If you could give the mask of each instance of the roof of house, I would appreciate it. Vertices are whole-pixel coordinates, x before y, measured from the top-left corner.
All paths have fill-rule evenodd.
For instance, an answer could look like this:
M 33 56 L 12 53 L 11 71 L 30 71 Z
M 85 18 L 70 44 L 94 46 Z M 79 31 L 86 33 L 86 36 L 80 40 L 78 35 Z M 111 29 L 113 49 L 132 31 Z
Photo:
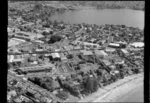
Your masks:
M 117 46 L 118 48 L 119 44 L 117 43 L 109 43 L 109 46 Z
M 108 54 L 103 50 L 96 50 L 94 51 L 96 55 L 100 55 L 107 56 Z
M 65 53 L 60 53 L 61 59 L 67 59 L 65 55 L 63 54 Z
M 108 52 L 113 52 L 117 49 L 114 48 L 106 47 L 105 51 Z
M 83 55 L 92 55 L 94 54 L 90 51 L 84 50 L 80 50 L 81 53 L 83 53 Z
M 39 38 L 45 37 L 41 34 L 37 33 L 27 32 L 20 31 L 15 34 L 17 35 L 23 34 L 29 37 L 30 38 L 36 38 L 34 37 Z
M 143 47 L 144 45 L 144 43 L 142 42 L 135 42 L 131 44 L 132 46 L 137 47 Z
M 126 49 L 121 49 L 122 52 L 126 54 L 129 53 Z
M 69 50 L 73 49 L 73 46 L 69 45 L 70 46 L 65 46 L 63 47 L 67 50 Z
M 8 47 L 14 46 L 27 41 L 24 41 L 26 40 L 15 38 L 11 38 L 13 39 L 10 39 L 8 43 Z
M 85 45 L 95 45 L 99 46 L 99 44 L 92 43 L 86 42 L 80 42 L 83 43 Z
M 51 54 L 53 58 L 60 58 L 60 57 L 59 53 L 53 53 Z
M 115 42 L 117 43 L 128 44 L 126 42 L 120 41 L 119 42 Z
M 18 42 L 14 40 L 10 40 L 8 43 L 8 47 L 14 46 L 19 44 L 21 42 Z
M 103 59 L 105 60 L 101 60 L 107 65 L 111 65 L 111 62 L 107 60 Z

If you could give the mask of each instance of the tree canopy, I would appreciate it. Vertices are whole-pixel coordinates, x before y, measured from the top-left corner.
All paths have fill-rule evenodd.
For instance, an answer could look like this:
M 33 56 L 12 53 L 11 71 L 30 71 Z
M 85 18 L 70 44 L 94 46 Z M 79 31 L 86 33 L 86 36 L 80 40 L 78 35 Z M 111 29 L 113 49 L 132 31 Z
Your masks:
M 98 80 L 97 82 L 96 78 L 92 77 L 88 77 L 86 83 L 85 87 L 88 92 L 93 92 L 97 90 L 98 88 Z
M 47 43 L 54 43 L 61 40 L 62 38 L 62 37 L 57 35 L 53 35 L 52 37 L 51 35 L 49 42 Z

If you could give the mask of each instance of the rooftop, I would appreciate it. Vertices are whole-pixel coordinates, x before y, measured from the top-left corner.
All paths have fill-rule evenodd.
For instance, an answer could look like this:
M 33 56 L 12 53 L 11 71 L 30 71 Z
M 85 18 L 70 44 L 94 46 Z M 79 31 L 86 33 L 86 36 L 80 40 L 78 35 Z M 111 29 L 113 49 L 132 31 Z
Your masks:
M 94 54 L 90 51 L 84 50 L 80 50 L 81 53 L 83 53 L 83 55 L 92 55 Z

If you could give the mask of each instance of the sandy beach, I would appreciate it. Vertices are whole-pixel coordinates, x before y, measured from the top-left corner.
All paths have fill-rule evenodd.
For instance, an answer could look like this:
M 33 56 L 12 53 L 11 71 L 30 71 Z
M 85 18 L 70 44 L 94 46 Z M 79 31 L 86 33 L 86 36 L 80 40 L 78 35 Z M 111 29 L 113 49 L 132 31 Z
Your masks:
M 92 94 L 92 95 L 85 98 L 79 101 L 80 102 L 143 102 L 143 74 L 137 74 L 139 75 L 128 76 L 130 77 L 125 77 L 125 78 L 114 83 L 102 89 L 100 89 L 95 93 Z
M 128 93 L 124 95 L 123 95 L 115 100 L 117 101 L 115 102 L 143 102 L 144 100 L 143 101 L 144 97 L 143 93 L 144 93 L 143 85 L 141 85 L 142 83 Z
M 94 102 L 143 102 L 143 98 L 142 97 L 144 96 L 140 96 L 144 93 L 142 93 L 143 89 L 142 91 L 143 85 L 143 78 L 140 78 L 133 80 L 119 87 L 118 87 L 115 89 L 109 92 L 103 96 L 93 101 Z M 141 98 L 138 98 L 139 97 Z

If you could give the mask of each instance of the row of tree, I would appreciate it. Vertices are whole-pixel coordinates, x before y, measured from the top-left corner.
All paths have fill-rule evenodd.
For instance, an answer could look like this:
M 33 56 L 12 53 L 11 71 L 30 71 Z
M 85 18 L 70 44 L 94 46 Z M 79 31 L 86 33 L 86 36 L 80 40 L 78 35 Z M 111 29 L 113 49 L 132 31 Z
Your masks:
M 29 80 L 38 85 L 52 92 L 53 90 L 54 92 L 55 88 L 59 87 L 59 85 L 55 85 L 56 83 L 55 84 L 56 80 L 55 82 L 52 78 L 48 77 L 44 77 L 40 78 L 36 77 L 32 77 L 34 78 L 29 78 Z

